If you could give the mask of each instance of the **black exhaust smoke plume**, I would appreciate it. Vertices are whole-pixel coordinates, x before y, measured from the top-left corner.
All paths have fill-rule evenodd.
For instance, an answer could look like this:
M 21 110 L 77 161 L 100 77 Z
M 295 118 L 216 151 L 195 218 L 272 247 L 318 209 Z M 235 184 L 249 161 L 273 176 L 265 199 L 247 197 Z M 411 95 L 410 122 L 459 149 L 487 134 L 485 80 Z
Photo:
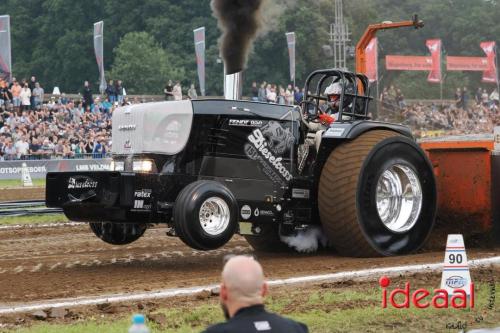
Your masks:
M 220 29 L 224 32 L 221 39 L 221 51 L 226 67 L 226 74 L 233 74 L 242 71 L 245 65 L 247 56 L 260 25 L 260 19 L 259 10 L 263 0 L 212 0 L 211 5 L 214 15 L 218 20 Z

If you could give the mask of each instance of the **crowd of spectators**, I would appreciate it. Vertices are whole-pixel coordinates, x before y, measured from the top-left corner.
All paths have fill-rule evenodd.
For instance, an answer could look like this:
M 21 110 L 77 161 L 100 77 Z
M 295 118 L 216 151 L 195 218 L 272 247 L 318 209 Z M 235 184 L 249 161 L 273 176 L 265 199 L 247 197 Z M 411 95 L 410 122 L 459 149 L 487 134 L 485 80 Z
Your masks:
M 304 90 L 298 87 L 294 87 L 290 84 L 285 88 L 285 86 L 268 83 L 265 80 L 261 83 L 253 82 L 249 92 L 250 100 L 267 103 L 272 103 L 284 105 L 290 105 L 299 104 L 303 100 Z M 186 95 L 183 95 L 183 90 L 180 81 L 175 81 L 169 80 L 166 84 L 163 91 L 166 100 L 181 100 L 185 98 L 190 99 L 194 99 L 199 98 L 194 84 L 191 84 Z
M 16 111 L 27 110 L 32 110 L 43 102 L 44 96 L 44 91 L 33 75 L 29 81 L 24 78 L 20 83 L 14 77 L 10 83 L 0 78 L 0 107 L 4 108 L 10 104 Z
M 466 87 L 456 89 L 454 102 L 447 102 L 439 103 L 435 101 L 431 103 L 417 102 L 407 104 L 400 90 L 393 87 L 388 89 L 385 89 L 381 96 L 381 112 L 379 116 L 379 120 L 396 122 L 400 122 L 411 127 L 417 136 L 426 136 L 428 132 L 440 135 L 456 135 L 471 134 L 492 133 L 495 126 L 500 126 L 499 97 L 498 89 L 495 89 L 489 94 L 485 88 L 478 88 L 472 100 Z
M 163 93 L 164 91 L 165 100 L 169 101 L 172 100 L 181 100 L 183 99 L 183 95 L 182 88 L 180 81 L 176 81 L 174 85 L 173 80 L 169 80 L 165 86 Z M 186 98 L 190 99 L 194 99 L 198 98 L 198 95 L 194 83 L 192 83 L 189 89 L 188 89 Z
M 84 84 L 79 98 L 73 99 L 67 98 L 65 94 L 45 100 L 43 89 L 33 76 L 28 83 L 24 79 L 20 84 L 14 79 L 9 83 L 0 80 L 0 160 L 62 158 L 81 158 L 85 157 L 102 158 L 111 150 L 111 116 L 114 109 L 119 105 L 129 103 L 121 81 L 114 82 L 110 81 L 105 93 L 105 98 L 93 97 L 93 92 L 88 82 Z M 24 88 L 18 89 L 19 85 Z
M 282 105 L 290 105 L 299 104 L 302 102 L 304 95 L 304 90 L 297 87 L 294 88 L 290 83 L 285 89 L 285 86 L 268 83 L 265 81 L 259 84 L 253 81 L 250 93 L 251 100 L 261 102 L 274 103 Z
M 386 107 L 390 107 L 393 106 L 401 109 L 406 107 L 406 102 L 405 97 L 402 92 L 401 89 L 397 88 L 396 89 L 394 85 L 392 85 L 388 88 L 384 88 L 382 92 L 379 97 L 380 102 Z

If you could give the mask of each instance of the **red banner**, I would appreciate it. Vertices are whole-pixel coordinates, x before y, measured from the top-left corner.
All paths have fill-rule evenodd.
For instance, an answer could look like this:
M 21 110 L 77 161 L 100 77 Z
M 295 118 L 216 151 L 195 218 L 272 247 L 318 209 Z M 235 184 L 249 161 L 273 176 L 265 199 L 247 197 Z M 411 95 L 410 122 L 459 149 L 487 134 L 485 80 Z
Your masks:
M 442 81 L 441 60 L 441 40 L 437 39 L 426 40 L 426 45 L 430 52 L 431 56 L 406 56 L 386 55 L 386 69 L 391 70 L 427 71 L 429 71 L 428 82 L 438 83 Z
M 429 71 L 428 82 L 442 82 L 441 63 L 441 40 L 438 39 L 426 40 L 426 45 L 431 53 L 431 57 L 419 56 L 404 56 L 386 55 L 386 69 L 389 70 Z M 498 78 L 496 62 L 496 44 L 493 40 L 486 42 L 482 42 L 480 46 L 486 54 L 486 57 L 467 57 L 447 56 L 447 71 L 483 71 L 483 82 L 494 83 L 498 83 Z
M 372 38 L 365 51 L 366 59 L 366 73 L 365 73 L 368 78 L 370 82 L 374 82 L 378 80 L 378 41 L 376 37 Z
M 422 71 L 433 71 L 433 64 L 432 57 L 420 56 L 406 56 L 390 55 L 386 55 L 386 70 L 399 70 Z
M 428 76 L 428 82 L 440 83 L 442 79 L 441 66 L 441 40 L 438 39 L 426 40 L 426 45 L 431 53 L 432 63 L 432 69 Z
M 497 83 L 498 78 L 497 74 L 496 61 L 496 43 L 493 41 L 484 42 L 480 43 L 480 46 L 486 54 L 488 64 L 488 68 L 483 72 L 483 77 L 481 81 L 491 83 Z
M 485 57 L 471 57 L 451 56 L 447 56 L 446 60 L 447 64 L 447 71 L 484 71 L 488 69 L 488 59 Z

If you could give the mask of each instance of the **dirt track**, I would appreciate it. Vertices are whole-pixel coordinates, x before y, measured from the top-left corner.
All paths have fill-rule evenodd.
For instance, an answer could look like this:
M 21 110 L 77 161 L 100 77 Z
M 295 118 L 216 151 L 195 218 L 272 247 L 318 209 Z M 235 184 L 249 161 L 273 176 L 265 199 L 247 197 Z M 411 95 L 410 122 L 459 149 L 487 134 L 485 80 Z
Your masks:
M 26 188 L 20 187 L 18 188 L 0 188 L 0 201 L 9 201 L 28 200 L 32 200 L 43 199 L 45 196 L 45 187 L 34 187 Z
M 148 230 L 143 238 L 133 244 L 121 247 L 108 245 L 94 236 L 86 225 L 45 228 L 9 229 L 0 231 L 0 280 L 2 284 L 0 291 L 0 306 L 12 305 L 32 301 L 81 296 L 99 295 L 120 292 L 136 292 L 173 287 L 184 287 L 217 282 L 224 255 L 232 253 L 253 253 L 243 238 L 237 237 L 222 249 L 210 252 L 193 251 L 175 238 L 170 238 L 165 235 L 165 229 L 158 228 Z M 443 248 L 434 248 L 419 254 L 403 257 L 364 259 L 343 258 L 326 251 L 314 255 L 278 254 L 270 255 L 258 254 L 260 259 L 269 278 L 278 278 L 397 265 L 438 262 L 443 259 Z M 500 254 L 500 249 L 468 249 L 469 259 L 493 256 Z

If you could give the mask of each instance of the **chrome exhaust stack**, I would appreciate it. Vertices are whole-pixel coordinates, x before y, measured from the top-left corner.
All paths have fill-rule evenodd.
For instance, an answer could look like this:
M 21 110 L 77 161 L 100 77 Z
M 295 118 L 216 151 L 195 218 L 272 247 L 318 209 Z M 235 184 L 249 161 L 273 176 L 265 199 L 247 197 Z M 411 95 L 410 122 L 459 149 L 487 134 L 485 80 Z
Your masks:
M 244 72 L 239 72 L 232 74 L 224 74 L 224 95 L 225 99 L 230 100 L 241 100 L 242 98 L 243 77 L 242 74 Z

